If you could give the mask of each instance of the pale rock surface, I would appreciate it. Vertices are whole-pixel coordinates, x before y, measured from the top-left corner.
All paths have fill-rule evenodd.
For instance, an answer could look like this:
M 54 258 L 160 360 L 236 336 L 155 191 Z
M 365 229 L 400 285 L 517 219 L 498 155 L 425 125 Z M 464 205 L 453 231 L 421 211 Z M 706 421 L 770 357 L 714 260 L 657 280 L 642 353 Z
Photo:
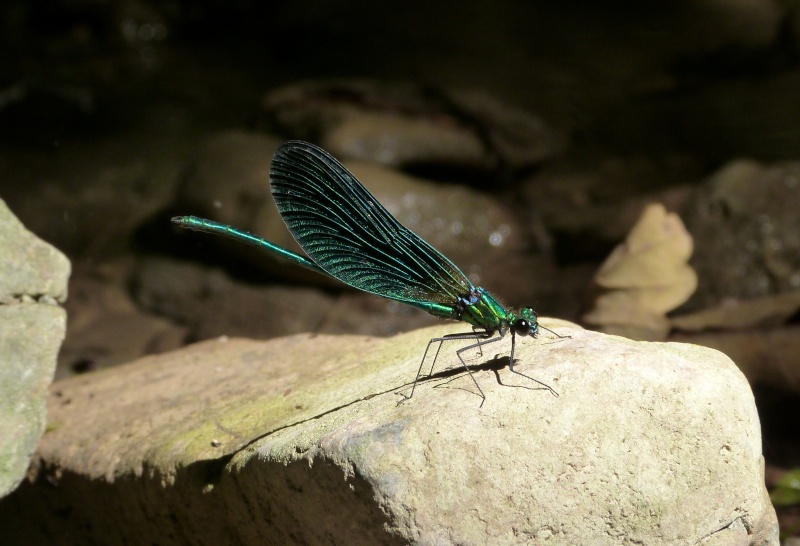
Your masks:
M 469 377 L 455 366 L 454 347 L 444 347 L 433 379 L 419 383 L 413 398 L 399 405 L 398 390 L 408 390 L 428 338 L 459 330 L 459 325 L 440 326 L 384 339 L 355 336 L 299 335 L 261 342 L 239 339 L 210 341 L 105 371 L 64 380 L 53 386 L 49 407 L 55 422 L 39 448 L 39 474 L 0 506 L 0 521 L 14 521 L 14 530 L 0 526 L 0 537 L 27 543 L 234 544 L 517 544 L 778 545 L 777 522 L 763 482 L 760 425 L 749 384 L 724 354 L 694 345 L 639 342 L 583 330 L 564 322 L 544 318 L 543 324 L 570 338 L 559 339 L 545 331 L 538 339 L 517 339 L 517 369 L 552 387 L 560 396 L 508 371 L 509 338 L 468 357 L 487 400 L 482 404 Z
M 58 350 L 65 334 L 66 314 L 56 303 L 66 300 L 70 263 L 63 254 L 28 231 L 0 199 L 0 498 L 15 489 L 25 475 L 30 459 L 45 429 L 45 404 L 47 389 L 53 378 Z

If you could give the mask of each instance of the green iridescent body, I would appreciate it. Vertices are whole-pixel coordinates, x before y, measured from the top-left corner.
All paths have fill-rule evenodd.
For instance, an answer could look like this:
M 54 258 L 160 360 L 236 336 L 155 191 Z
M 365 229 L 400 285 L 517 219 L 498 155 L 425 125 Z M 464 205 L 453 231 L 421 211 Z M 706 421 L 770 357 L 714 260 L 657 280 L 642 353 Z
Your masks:
M 508 310 L 486 290 L 474 286 L 457 266 L 420 237 L 400 224 L 341 163 L 319 147 L 300 141 L 292 141 L 281 146 L 274 156 L 270 171 L 270 184 L 277 207 L 287 226 L 307 256 L 300 255 L 248 232 L 228 225 L 192 216 L 179 216 L 171 220 L 179 226 L 199 231 L 220 234 L 264 249 L 308 269 L 331 276 L 357 289 L 402 302 L 441 318 L 465 321 L 477 331 L 431 339 L 408 398 L 412 396 L 430 345 L 453 339 L 472 339 L 477 342 L 456 352 L 483 397 L 483 393 L 463 359 L 462 352 L 498 340 L 510 331 L 512 335 L 510 370 L 520 375 L 513 367 L 514 342 L 516 334 L 535 337 L 538 331 L 537 315 L 531 308 L 524 308 L 518 314 Z
M 490 293 L 481 287 L 471 287 L 469 292 L 457 298 L 454 304 L 444 304 L 435 302 L 407 300 L 393 297 L 383 294 L 377 294 L 392 299 L 397 299 L 440 318 L 463 321 L 477 328 L 499 333 L 503 336 L 518 318 L 517 314 L 508 310 Z M 231 226 L 206 219 L 192 216 L 174 217 L 174 222 L 182 227 L 204 232 L 220 234 L 267 250 L 296 264 L 323 274 L 330 274 L 325 270 L 307 258 L 248 232 Z M 518 316 L 536 326 L 536 314 L 529 308 L 524 308 Z

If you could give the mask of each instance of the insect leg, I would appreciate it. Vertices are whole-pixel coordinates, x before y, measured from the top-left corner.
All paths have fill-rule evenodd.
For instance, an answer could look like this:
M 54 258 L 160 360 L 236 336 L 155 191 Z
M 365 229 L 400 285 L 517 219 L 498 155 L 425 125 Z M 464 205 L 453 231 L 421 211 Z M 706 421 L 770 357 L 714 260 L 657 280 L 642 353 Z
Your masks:
M 479 348 L 485 345 L 499 341 L 503 337 L 498 335 L 495 339 L 490 339 L 494 334 L 494 332 L 486 332 L 484 335 L 484 341 L 478 341 L 477 343 L 469 345 L 456 351 L 457 356 L 465 369 L 476 386 L 482 398 L 481 407 L 485 401 L 486 397 L 462 356 L 462 352 L 464 352 L 475 348 Z
M 477 342 L 479 351 L 480 351 L 479 356 L 483 357 L 482 345 L 479 338 L 480 334 L 485 333 L 478 328 L 480 327 L 473 326 L 473 330 L 476 341 Z
M 431 376 L 443 342 L 448 341 L 466 339 L 478 339 L 482 337 L 486 339 L 492 337 L 493 332 L 474 332 L 464 333 L 449 334 L 439 338 L 432 338 L 429 342 L 423 355 L 417 374 L 413 383 L 411 391 L 408 396 L 402 395 L 405 399 L 410 399 L 413 395 L 428 353 L 432 344 L 439 343 L 428 376 Z M 459 350 L 457 353 L 462 364 L 466 369 L 466 366 L 460 354 L 461 351 L 479 347 L 487 342 L 478 342 L 469 346 Z
M 555 397 L 560 396 L 550 386 L 544 383 L 529 376 L 514 369 L 515 336 L 512 331 L 512 345 L 509 365 L 509 369 L 511 372 L 526 378 L 537 383 L 550 391 Z

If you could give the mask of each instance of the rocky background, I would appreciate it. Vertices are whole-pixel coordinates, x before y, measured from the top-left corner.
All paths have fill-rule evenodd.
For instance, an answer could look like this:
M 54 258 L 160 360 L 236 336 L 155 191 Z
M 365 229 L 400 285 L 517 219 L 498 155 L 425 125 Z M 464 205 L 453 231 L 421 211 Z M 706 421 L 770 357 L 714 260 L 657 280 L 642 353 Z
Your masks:
M 689 341 L 721 349 L 739 365 L 754 386 L 763 428 L 767 484 L 775 490 L 787 470 L 800 466 L 798 419 L 800 376 L 800 5 L 793 1 L 572 2 L 306 3 L 70 0 L 35 3 L 11 0 L 0 8 L 0 197 L 27 228 L 71 259 L 66 336 L 58 359 L 57 378 L 88 372 L 222 335 L 266 338 L 301 332 L 392 335 L 437 321 L 399 304 L 360 294 L 235 243 L 175 229 L 168 221 L 173 214 L 197 214 L 230 223 L 288 247 L 293 245 L 270 198 L 267 174 L 271 155 L 281 142 L 296 137 L 319 143 L 343 161 L 397 218 L 446 254 L 473 279 L 509 303 L 531 305 L 541 313 L 640 339 Z M 797 498 L 778 510 L 782 530 L 798 529 Z

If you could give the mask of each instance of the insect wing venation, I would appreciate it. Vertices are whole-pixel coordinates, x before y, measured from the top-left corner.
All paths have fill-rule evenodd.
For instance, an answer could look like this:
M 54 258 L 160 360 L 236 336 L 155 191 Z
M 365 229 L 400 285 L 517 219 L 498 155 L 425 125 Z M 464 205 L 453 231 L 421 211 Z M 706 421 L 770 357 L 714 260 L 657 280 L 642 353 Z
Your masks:
M 281 146 L 274 156 L 270 171 L 272 194 L 285 223 L 308 256 L 326 272 L 353 287 L 395 300 L 410 302 L 430 302 L 453 305 L 461 295 L 471 292 L 472 285 L 467 278 L 451 261 L 414 233 L 401 225 L 340 162 L 318 147 L 305 142 L 291 141 Z

